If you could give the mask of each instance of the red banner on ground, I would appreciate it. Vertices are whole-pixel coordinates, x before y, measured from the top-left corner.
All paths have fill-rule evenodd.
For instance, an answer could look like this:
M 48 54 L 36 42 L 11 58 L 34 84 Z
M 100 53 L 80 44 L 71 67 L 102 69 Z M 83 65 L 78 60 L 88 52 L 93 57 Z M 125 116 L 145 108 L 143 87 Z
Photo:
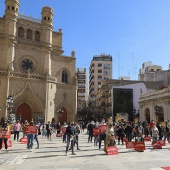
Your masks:
M 158 141 L 154 141 L 156 142 L 152 142 L 152 145 L 153 149 L 162 149 L 162 146 L 160 142 Z
M 144 141 L 151 141 L 151 137 L 144 137 Z
M 170 170 L 170 166 L 168 167 L 160 167 L 163 168 L 165 170 Z
M 141 151 L 146 150 L 145 143 L 143 142 L 135 142 L 134 145 L 135 150 L 137 151 Z
M 37 134 L 38 130 L 38 126 L 28 126 L 27 125 L 25 134 Z
M 126 141 L 126 148 L 128 149 L 135 148 L 135 144 L 134 143 L 136 142 L 132 141 L 130 142 Z
M 8 147 L 12 147 L 12 142 L 13 141 L 9 140 L 7 142 Z M 4 146 L 4 142 L 2 142 L 2 149 Z
M 127 138 L 125 137 L 123 137 L 123 141 L 126 142 L 127 140 Z
M 27 144 L 27 138 L 21 138 L 20 141 L 21 144 Z
M 157 141 L 162 145 L 160 146 L 166 146 L 165 142 L 166 141 L 162 140 Z
M 8 131 L 4 130 L 2 130 L 0 134 L 0 138 L 11 138 L 11 131 L 6 132 Z
M 62 134 L 56 134 L 56 137 L 62 137 Z
M 66 130 L 66 127 L 61 127 L 62 134 L 65 134 Z
M 100 131 L 100 133 L 103 133 L 107 131 L 107 125 L 99 125 L 98 127 Z
M 98 128 L 94 128 L 93 131 L 93 135 L 99 135 L 100 133 L 100 129 Z
M 106 147 L 107 154 L 110 155 L 117 155 L 118 154 L 118 150 L 116 146 L 108 146 L 110 147 Z

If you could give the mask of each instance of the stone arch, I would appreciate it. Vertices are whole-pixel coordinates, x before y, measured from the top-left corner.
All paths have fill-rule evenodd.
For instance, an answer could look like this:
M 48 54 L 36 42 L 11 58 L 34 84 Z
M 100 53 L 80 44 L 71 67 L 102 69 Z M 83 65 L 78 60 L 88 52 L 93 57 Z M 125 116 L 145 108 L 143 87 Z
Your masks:
M 25 88 L 17 95 L 14 96 L 14 112 L 17 113 L 17 109 L 24 103 L 30 106 L 31 110 L 32 114 L 31 112 L 31 117 L 32 119 L 36 119 L 37 116 L 45 117 L 44 109 L 45 110 L 44 104 L 39 96 L 31 90 L 31 86 L 30 88 L 29 83 L 27 83 Z
M 16 114 L 16 119 L 22 121 L 20 122 L 24 122 L 26 119 L 29 123 L 32 119 L 32 111 L 30 106 L 26 103 L 22 103 L 17 109 Z
M 150 109 L 149 108 L 145 108 L 145 119 L 149 124 L 150 122 Z
M 59 118 L 58 111 L 59 109 L 63 109 L 64 110 L 64 114 L 63 112 L 62 116 L 66 116 L 66 120 L 63 118 L 68 124 L 68 121 L 72 120 L 69 118 L 73 116 L 73 110 L 69 104 L 63 101 L 63 102 L 56 107 L 55 112 L 55 116 L 56 120 L 60 121 L 58 120 L 61 120 Z

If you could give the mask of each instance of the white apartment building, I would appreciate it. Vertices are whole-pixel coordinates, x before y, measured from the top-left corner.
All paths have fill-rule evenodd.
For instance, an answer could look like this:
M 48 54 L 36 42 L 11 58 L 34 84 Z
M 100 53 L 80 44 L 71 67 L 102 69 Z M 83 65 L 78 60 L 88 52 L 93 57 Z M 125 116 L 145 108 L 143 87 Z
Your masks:
M 101 85 L 101 81 L 104 80 L 108 79 L 112 79 L 112 57 L 109 53 L 109 55 L 101 54 L 102 55 L 97 55 L 93 56 L 93 58 L 90 65 L 89 72 L 89 96 L 93 99 L 98 92 L 98 87 L 102 86 Z
M 87 97 L 88 86 L 87 85 L 87 81 L 86 68 L 78 68 L 76 69 L 77 79 L 77 111 L 84 109 L 86 107 Z

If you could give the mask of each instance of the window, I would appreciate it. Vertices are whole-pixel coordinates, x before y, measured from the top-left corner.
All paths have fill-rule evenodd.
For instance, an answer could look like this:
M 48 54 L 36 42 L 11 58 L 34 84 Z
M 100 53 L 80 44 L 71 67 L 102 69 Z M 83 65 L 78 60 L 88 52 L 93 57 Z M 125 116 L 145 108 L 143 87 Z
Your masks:
M 50 20 L 50 17 L 48 17 L 48 20 Z
M 98 67 L 102 67 L 102 64 L 98 64 Z
M 12 10 L 14 10 L 15 9 L 12 5 Z
M 68 72 L 64 71 L 62 73 L 62 81 L 63 83 L 67 83 L 67 73 Z
M 111 69 L 110 64 L 104 63 L 104 69 L 110 69 L 110 67 Z
M 21 62 L 21 67 L 22 65 L 23 70 L 32 70 L 33 68 L 33 63 L 30 59 L 26 59 Z
M 18 32 L 18 37 L 24 38 L 24 29 L 21 27 L 19 27 Z
M 44 17 L 44 20 L 46 20 L 46 17 Z
M 32 39 L 32 30 L 28 29 L 27 32 L 27 39 L 33 40 Z
M 10 6 L 8 6 L 8 9 L 10 9 Z
M 40 33 L 41 32 L 37 31 L 35 33 L 35 41 L 40 41 Z

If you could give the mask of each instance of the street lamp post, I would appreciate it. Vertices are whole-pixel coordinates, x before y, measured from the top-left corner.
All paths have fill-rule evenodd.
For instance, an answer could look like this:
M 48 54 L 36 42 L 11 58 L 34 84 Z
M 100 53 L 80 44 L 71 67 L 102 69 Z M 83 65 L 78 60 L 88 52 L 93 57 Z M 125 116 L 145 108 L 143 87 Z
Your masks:
M 134 107 L 133 112 L 133 118 L 135 121 L 136 110 Z
M 60 122 L 60 118 L 61 114 L 65 111 L 61 108 L 59 108 L 57 112 L 59 115 L 59 120 Z
M 10 94 L 7 99 L 7 119 L 10 119 L 10 112 L 12 111 L 13 103 L 13 98 Z
M 157 122 L 158 120 L 158 116 L 159 106 L 157 106 L 157 103 L 154 107 L 156 119 Z

